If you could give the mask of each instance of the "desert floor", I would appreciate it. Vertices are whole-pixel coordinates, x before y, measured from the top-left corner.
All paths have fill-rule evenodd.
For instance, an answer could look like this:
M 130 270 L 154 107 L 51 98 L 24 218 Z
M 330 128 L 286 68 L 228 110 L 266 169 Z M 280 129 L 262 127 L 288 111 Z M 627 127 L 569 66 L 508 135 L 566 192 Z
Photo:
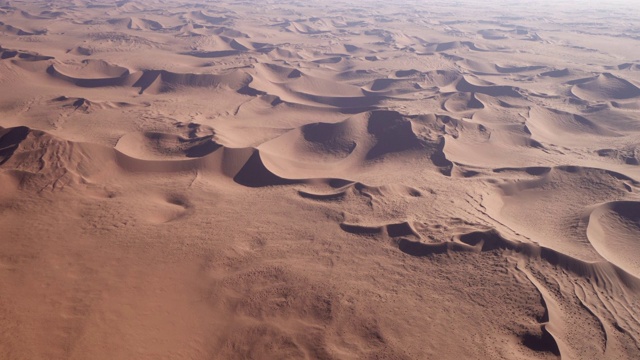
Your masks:
M 633 1 L 582 2 L 574 1 L 336 1 L 0 0 L 0 359 L 448 359 L 640 359 L 640 4 Z

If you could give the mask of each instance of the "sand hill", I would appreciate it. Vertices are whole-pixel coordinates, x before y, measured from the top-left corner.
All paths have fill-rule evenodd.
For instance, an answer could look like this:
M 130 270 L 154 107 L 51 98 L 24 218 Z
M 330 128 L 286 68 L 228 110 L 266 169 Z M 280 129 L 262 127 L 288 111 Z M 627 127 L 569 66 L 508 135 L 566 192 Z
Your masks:
M 639 6 L 630 0 L 590 3 L 539 1 L 452 2 L 370 1 L 222 1 L 98 0 L 0 1 L 0 359 L 640 359 L 640 97 Z

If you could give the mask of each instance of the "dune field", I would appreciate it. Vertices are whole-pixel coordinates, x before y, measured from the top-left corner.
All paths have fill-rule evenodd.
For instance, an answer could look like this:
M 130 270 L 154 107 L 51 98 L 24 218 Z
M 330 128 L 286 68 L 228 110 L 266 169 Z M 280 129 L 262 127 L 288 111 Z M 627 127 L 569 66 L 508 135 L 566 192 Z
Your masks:
M 640 3 L 635 1 L 371 1 L 0 0 L 0 359 L 640 359 Z

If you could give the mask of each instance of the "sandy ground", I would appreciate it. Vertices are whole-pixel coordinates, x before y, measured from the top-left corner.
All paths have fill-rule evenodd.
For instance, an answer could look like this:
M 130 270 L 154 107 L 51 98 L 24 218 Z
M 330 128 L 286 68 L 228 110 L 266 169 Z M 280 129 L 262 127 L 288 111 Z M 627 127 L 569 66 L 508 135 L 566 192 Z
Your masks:
M 640 6 L 634 2 L 478 1 L 210 1 L 2 0 L 0 10 L 0 359 L 640 359 L 640 20 Z

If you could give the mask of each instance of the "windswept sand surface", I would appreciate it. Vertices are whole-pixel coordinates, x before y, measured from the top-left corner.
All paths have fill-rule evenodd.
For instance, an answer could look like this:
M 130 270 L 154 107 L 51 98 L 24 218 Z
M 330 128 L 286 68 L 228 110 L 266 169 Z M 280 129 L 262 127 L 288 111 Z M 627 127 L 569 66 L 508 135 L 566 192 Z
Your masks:
M 0 0 L 0 359 L 640 359 L 640 6 L 635 2 L 507 1 L 485 4 L 469 1 L 215 1 Z

